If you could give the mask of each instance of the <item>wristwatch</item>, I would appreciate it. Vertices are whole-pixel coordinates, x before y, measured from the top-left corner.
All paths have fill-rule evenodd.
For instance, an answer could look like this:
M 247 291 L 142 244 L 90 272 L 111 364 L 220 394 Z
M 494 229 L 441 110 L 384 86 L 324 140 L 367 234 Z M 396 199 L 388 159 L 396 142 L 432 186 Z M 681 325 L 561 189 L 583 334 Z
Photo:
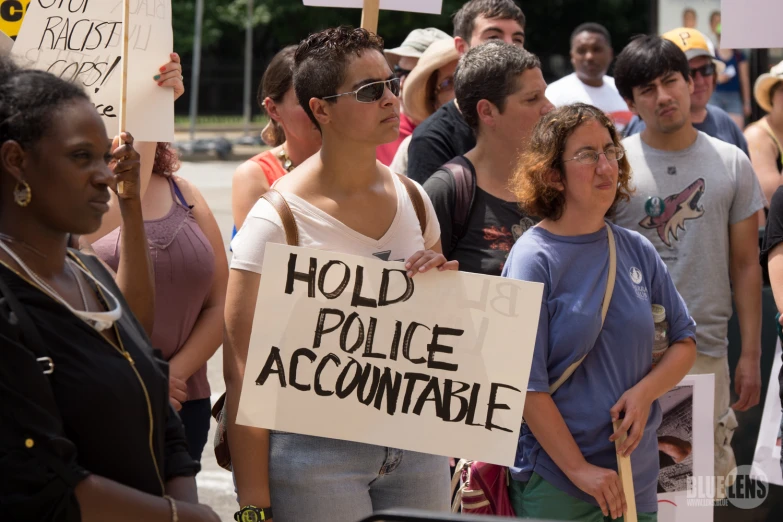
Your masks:
M 260 522 L 272 519 L 273 517 L 271 507 L 263 508 L 259 508 L 253 505 L 249 505 L 244 507 L 234 515 L 234 520 L 238 522 Z

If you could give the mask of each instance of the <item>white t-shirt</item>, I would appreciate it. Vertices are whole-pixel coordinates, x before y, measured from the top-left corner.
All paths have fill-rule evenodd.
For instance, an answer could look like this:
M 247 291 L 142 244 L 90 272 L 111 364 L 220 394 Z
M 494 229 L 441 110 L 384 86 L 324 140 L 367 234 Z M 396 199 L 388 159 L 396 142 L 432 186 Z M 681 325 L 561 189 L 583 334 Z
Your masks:
M 629 110 L 626 103 L 620 95 L 615 85 L 614 79 L 609 76 L 603 76 L 603 84 L 600 88 L 587 85 L 578 78 L 575 72 L 549 85 L 546 91 L 546 96 L 551 103 L 558 107 L 578 102 L 590 104 L 602 110 L 613 120 L 619 132 L 631 121 L 633 115 Z
M 289 192 L 281 192 L 291 209 L 298 227 L 299 246 L 322 250 L 376 258 L 386 261 L 404 261 L 417 251 L 434 247 L 440 237 L 440 227 L 432 204 L 420 184 L 415 184 L 426 206 L 427 224 L 425 233 L 422 237 L 420 225 L 413 205 L 404 186 L 397 175 L 393 175 L 397 198 L 397 209 L 393 222 L 385 234 L 378 240 L 362 235 L 303 199 Z M 263 197 L 253 207 L 231 244 L 233 252 L 231 268 L 255 272 L 261 274 L 265 249 L 267 242 L 287 244 L 282 221 L 274 208 Z

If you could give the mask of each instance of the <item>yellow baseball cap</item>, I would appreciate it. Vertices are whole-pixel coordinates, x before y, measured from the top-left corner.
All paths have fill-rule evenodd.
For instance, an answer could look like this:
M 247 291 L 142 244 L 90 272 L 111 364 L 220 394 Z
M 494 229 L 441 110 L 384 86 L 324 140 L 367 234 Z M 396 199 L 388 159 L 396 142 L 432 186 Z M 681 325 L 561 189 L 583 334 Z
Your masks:
M 669 31 L 663 34 L 662 38 L 666 39 L 676 44 L 685 54 L 688 60 L 701 56 L 706 56 L 711 58 L 717 69 L 718 74 L 724 72 L 726 66 L 723 62 L 717 59 L 712 51 L 707 39 L 701 32 L 695 29 L 691 28 L 680 27 Z

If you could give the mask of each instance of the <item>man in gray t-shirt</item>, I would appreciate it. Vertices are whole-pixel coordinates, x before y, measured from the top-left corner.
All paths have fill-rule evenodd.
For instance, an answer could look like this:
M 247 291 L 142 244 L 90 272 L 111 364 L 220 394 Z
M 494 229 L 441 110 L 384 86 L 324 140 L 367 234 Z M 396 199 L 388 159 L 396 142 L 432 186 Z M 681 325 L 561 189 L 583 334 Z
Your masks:
M 690 94 L 693 84 L 686 55 L 671 41 L 651 36 L 634 39 L 618 57 L 615 69 L 616 85 L 631 110 L 646 122 L 646 130 L 623 141 L 632 170 L 632 178 L 636 191 L 631 201 L 618 207 L 615 223 L 644 234 L 655 246 L 665 263 L 696 324 L 698 356 L 691 373 L 715 373 L 715 476 L 726 476 L 736 465 L 730 441 L 737 424 L 732 408 L 743 411 L 757 405 L 760 394 L 761 273 L 758 259 L 758 211 L 764 207 L 764 197 L 748 157 L 738 148 L 696 130 L 690 120 Z M 742 335 L 742 352 L 735 375 L 735 388 L 740 399 L 730 407 L 730 380 L 727 356 L 727 325 L 732 313 L 732 286 Z

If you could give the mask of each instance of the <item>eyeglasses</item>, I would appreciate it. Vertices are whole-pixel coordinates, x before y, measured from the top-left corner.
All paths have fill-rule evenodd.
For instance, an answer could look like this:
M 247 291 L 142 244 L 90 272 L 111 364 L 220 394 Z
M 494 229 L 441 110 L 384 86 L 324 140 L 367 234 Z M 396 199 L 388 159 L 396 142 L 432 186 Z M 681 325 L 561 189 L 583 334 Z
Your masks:
M 411 70 L 404 69 L 399 66 L 400 65 L 395 65 L 393 69 L 393 71 L 394 75 L 398 78 L 403 78 L 401 77 L 407 76 L 413 71 Z
M 714 75 L 716 68 L 714 63 L 710 63 L 698 68 L 691 68 L 690 71 L 691 77 L 695 77 L 697 73 L 702 75 L 700 76 L 705 77 Z
M 566 162 L 575 160 L 581 164 L 588 165 L 596 164 L 599 160 L 600 155 L 604 155 L 608 161 L 616 161 L 622 159 L 624 156 L 624 151 L 622 148 L 614 147 L 610 147 L 602 152 L 591 150 L 583 150 L 574 157 L 563 161 Z
M 357 90 L 323 97 L 324 100 L 349 95 L 355 95 L 356 101 L 363 103 L 372 103 L 381 99 L 386 88 L 395 96 L 399 96 L 400 92 L 400 78 L 393 78 L 388 80 L 374 82 L 364 85 Z
M 454 89 L 454 80 L 452 76 L 448 76 L 435 87 L 435 93 L 436 95 L 444 91 L 450 91 Z

